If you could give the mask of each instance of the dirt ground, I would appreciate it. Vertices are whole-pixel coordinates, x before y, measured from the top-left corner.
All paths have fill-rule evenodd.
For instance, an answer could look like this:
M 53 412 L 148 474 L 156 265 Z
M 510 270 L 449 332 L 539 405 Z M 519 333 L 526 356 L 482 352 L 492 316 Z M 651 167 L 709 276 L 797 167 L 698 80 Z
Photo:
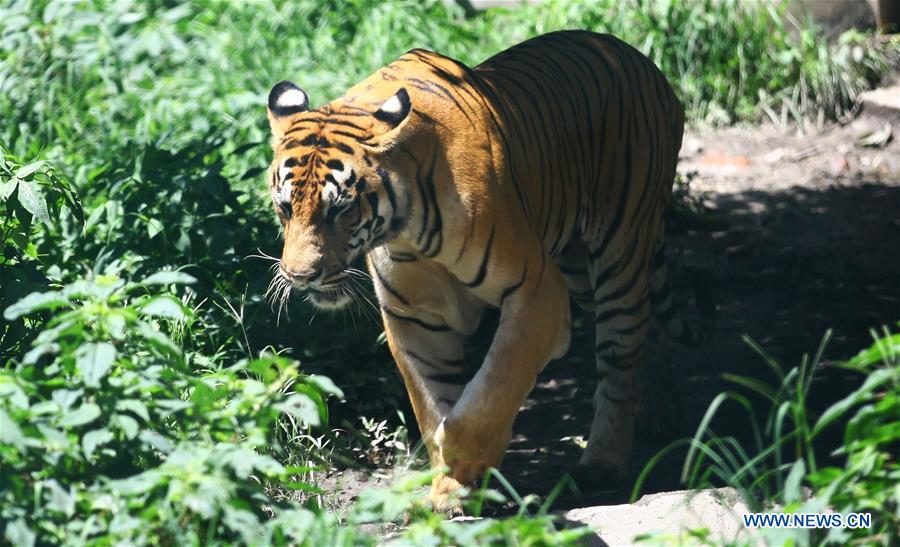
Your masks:
M 870 344 L 869 328 L 896 324 L 900 317 L 900 134 L 881 145 L 886 123 L 893 123 L 893 132 L 900 132 L 900 120 L 865 114 L 852 123 L 805 135 L 763 127 L 690 132 L 685 139 L 678 171 L 690 181 L 690 196 L 699 197 L 707 213 L 705 221 L 676 222 L 669 245 L 673 266 L 673 284 L 687 316 L 695 315 L 691 288 L 700 280 L 717 308 L 717 328 L 707 346 L 697 349 L 656 345 L 664 363 L 648 370 L 646 400 L 656 403 L 653 412 L 664 419 L 641 424 L 634 452 L 633 475 L 622 488 L 588 492 L 563 491 L 553 507 L 559 509 L 627 502 L 630 486 L 645 462 L 674 438 L 692 435 L 714 395 L 735 386 L 721 379 L 723 372 L 744 375 L 772 382 L 772 371 L 742 339 L 745 334 L 757 342 L 787 369 L 799 364 L 802 353 L 814 353 L 827 329 L 835 331 L 817 381 L 812 385 L 811 408 L 822 409 L 860 381 L 826 364 L 846 358 Z M 591 421 L 591 398 L 596 384 L 589 321 L 576 318 L 576 331 L 569 355 L 547 366 L 515 423 L 513 439 L 500 471 L 519 493 L 547 494 L 577 461 Z M 345 470 L 327 479 L 326 489 L 338 492 L 337 505 L 347 505 L 363 487 L 388 485 L 392 471 Z M 661 462 L 642 493 L 677 489 L 682 453 Z M 713 426 L 718 434 L 732 434 L 748 442 L 747 418 L 726 408 Z M 862 147 L 859 141 L 867 139 L 878 146 Z M 510 508 L 497 507 L 493 510 L 500 515 Z M 823 444 L 840 442 L 834 435 Z

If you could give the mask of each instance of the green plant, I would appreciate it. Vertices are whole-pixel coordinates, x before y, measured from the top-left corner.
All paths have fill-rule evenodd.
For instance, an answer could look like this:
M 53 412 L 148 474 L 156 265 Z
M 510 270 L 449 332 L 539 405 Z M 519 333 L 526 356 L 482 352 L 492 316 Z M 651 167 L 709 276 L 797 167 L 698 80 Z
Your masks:
M 896 449 L 900 441 L 900 334 L 892 334 L 886 328 L 880 334 L 873 332 L 874 344 L 840 366 L 859 373 L 865 378 L 861 386 L 846 397 L 830 406 L 816 421 L 809 433 L 813 440 L 827 429 L 844 423 L 843 446 L 836 448 L 833 455 L 845 458 L 844 467 L 830 466 L 805 469 L 807 473 L 805 480 L 814 490 L 814 497 L 796 507 L 796 512 L 811 512 L 832 508 L 840 513 L 857 512 L 871 513 L 873 520 L 873 528 L 856 530 L 833 529 L 823 538 L 825 542 L 835 544 L 854 542 L 888 545 L 900 535 L 900 468 L 896 456 Z M 805 464 L 793 464 L 802 469 Z
M 291 479 L 300 469 L 287 468 L 273 458 L 284 450 L 276 436 L 276 423 L 288 415 L 306 427 L 322 424 L 327 417 L 326 396 L 341 393 L 327 378 L 299 375 L 294 362 L 271 354 L 198 372 L 197 362 L 208 368 L 210 363 L 182 350 L 165 332 L 192 319 L 192 312 L 163 287 L 193 283 L 193 278 L 181 272 L 160 272 L 133 284 L 109 274 L 78 281 L 55 291 L 31 294 L 5 311 L 7 320 L 48 311 L 53 316 L 17 365 L 0 371 L 0 450 L 4 471 L 0 484 L 2 515 L 8 540 L 15 543 L 27 538 L 64 543 L 74 538 L 167 543 L 166 538 L 225 539 L 243 537 L 247 542 L 269 524 L 266 506 L 280 507 L 269 499 L 260 480 L 278 481 L 283 487 L 315 492 L 315 487 Z
M 73 216 L 75 225 L 84 222 L 81 204 L 68 182 L 59 176 L 47 162 L 38 160 L 22 165 L 18 159 L 10 155 L 0 145 L 0 227 L 0 243 L 2 250 L 0 263 L 0 309 L 4 309 L 30 292 L 46 285 L 48 281 L 45 275 L 42 261 L 44 257 L 34 238 L 38 223 L 49 225 L 66 211 Z M 26 321 L 0 319 L 0 364 L 19 353 L 26 347 L 31 334 Z
M 900 335 L 891 335 L 886 329 L 880 337 L 873 331 L 874 344 L 852 359 L 836 366 L 859 373 L 864 379 L 859 387 L 832 405 L 817 417 L 810 414 L 807 401 L 813 379 L 831 334 L 827 332 L 814 358 L 804 355 L 800 366 L 785 373 L 776 361 L 751 340 L 745 339 L 771 368 L 780 382 L 773 386 L 749 377 L 725 375 L 726 379 L 764 398 L 771 404 L 766 423 L 760 426 L 750 399 L 739 392 L 722 392 L 711 403 L 693 438 L 676 441 L 658 453 L 645 467 L 633 489 L 632 498 L 636 498 L 647 475 L 665 456 L 678 447 L 688 445 L 681 478 L 689 488 L 700 488 L 715 482 L 724 483 L 737 489 L 752 511 L 775 510 L 787 512 L 812 513 L 832 509 L 841 513 L 860 512 L 873 514 L 873 526 L 868 529 L 833 528 L 829 530 L 779 529 L 761 531 L 777 545 L 789 540 L 795 544 L 843 544 L 854 541 L 888 545 L 900 532 L 900 467 L 893 455 L 900 436 Z M 749 429 L 753 432 L 753 446 L 748 448 L 733 436 L 719 437 L 710 427 L 713 418 L 725 402 L 735 403 L 747 413 Z M 844 458 L 844 466 L 821 466 L 817 461 L 815 446 L 824 430 L 845 423 L 843 445 L 832 449 L 830 456 Z

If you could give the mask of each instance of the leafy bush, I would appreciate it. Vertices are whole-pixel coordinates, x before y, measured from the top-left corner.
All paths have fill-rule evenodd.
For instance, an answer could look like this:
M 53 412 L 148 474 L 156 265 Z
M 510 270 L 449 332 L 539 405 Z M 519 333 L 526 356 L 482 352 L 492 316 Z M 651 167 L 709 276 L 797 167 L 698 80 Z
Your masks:
M 61 544 L 78 537 L 166 543 L 183 538 L 253 538 L 269 523 L 264 509 L 275 510 L 280 506 L 268 497 L 260 480 L 280 481 L 284 487 L 314 490 L 312 486 L 290 480 L 298 470 L 285 467 L 272 457 L 282 453 L 276 426 L 282 416 L 290 416 L 304 427 L 318 425 L 327 418 L 326 396 L 341 394 L 327 378 L 298 375 L 295 363 L 271 354 L 225 367 L 182 350 L 165 332 L 190 326 L 194 313 L 161 287 L 194 282 L 191 277 L 179 272 L 161 272 L 134 284 L 110 275 L 78 281 L 57 291 L 33 293 L 5 311 L 7 319 L 42 313 L 53 314 L 18 365 L 0 371 L 0 448 L 4 471 L 0 484 L 2 520 L 7 522 L 6 538 L 17 545 L 29 537 Z
M 840 366 L 861 374 L 865 379 L 859 388 L 827 409 L 816 421 L 809 433 L 813 440 L 828 428 L 845 423 L 843 444 L 833 454 L 847 459 L 843 467 L 828 466 L 824 467 L 807 466 L 802 460 L 794 464 L 797 473 L 808 472 L 805 479 L 813 489 L 814 497 L 801 505 L 793 504 L 797 512 L 821 511 L 828 506 L 841 513 L 856 512 L 872 513 L 873 529 L 851 530 L 833 529 L 823 538 L 827 543 L 842 544 L 859 541 L 887 545 L 900 536 L 900 464 L 895 456 L 900 436 L 900 334 L 891 335 L 886 329 L 881 335 L 873 334 L 875 340 L 872 346 Z
M 135 284 L 113 275 L 103 275 L 69 284 L 59 290 L 31 294 L 5 311 L 7 319 L 46 314 L 49 318 L 20 363 L 0 371 L 0 509 L 4 538 L 14 545 L 69 544 L 86 542 L 152 544 L 190 543 L 219 544 L 373 544 L 377 538 L 359 531 L 359 525 L 411 519 L 401 538 L 411 544 L 485 543 L 516 540 L 526 544 L 570 544 L 587 532 L 583 529 L 557 531 L 545 505 L 531 516 L 526 502 L 516 518 L 472 523 L 448 522 L 428 510 L 422 487 L 431 481 L 431 473 L 409 476 L 392 489 L 368 490 L 342 520 L 318 507 L 310 495 L 322 491 L 296 478 L 310 469 L 280 464 L 288 458 L 279 433 L 281 423 L 289 419 L 300 431 L 325 424 L 328 414 L 325 397 L 342 394 L 326 377 L 300 375 L 294 362 L 271 354 L 225 366 L 179 346 L 169 334 L 194 327 L 195 314 L 165 288 L 195 282 L 188 274 L 173 271 L 156 273 Z M 299 490 L 300 498 L 275 497 L 270 492 Z
M 2 249 L 0 263 L 0 309 L 4 309 L 27 294 L 44 286 L 48 283 L 42 262 L 46 248 L 39 250 L 34 239 L 37 231 L 36 222 L 49 225 L 66 211 L 76 226 L 84 221 L 81 204 L 68 182 L 58 176 L 54 169 L 44 161 L 39 160 L 23 165 L 0 146 L 0 242 Z M 31 332 L 24 321 L 0 319 L 0 364 L 20 353 L 27 345 Z

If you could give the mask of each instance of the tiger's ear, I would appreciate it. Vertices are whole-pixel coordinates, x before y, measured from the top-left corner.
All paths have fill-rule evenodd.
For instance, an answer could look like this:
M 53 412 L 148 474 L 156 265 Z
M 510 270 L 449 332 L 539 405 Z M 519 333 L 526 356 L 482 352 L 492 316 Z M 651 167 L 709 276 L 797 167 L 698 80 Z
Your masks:
M 399 141 L 410 116 L 412 106 L 410 97 L 405 88 L 400 88 L 397 92 L 385 101 L 373 115 L 380 124 L 376 124 L 376 139 L 388 146 L 393 142 Z
M 407 118 L 411 110 L 411 103 L 409 95 L 405 88 L 400 88 L 396 93 L 384 102 L 378 110 L 374 113 L 375 118 L 387 124 L 393 128 L 395 128 Z
M 308 98 L 306 93 L 292 82 L 286 81 L 281 81 L 272 88 L 268 96 L 268 118 L 273 135 L 277 140 L 288 130 L 295 114 L 308 110 Z

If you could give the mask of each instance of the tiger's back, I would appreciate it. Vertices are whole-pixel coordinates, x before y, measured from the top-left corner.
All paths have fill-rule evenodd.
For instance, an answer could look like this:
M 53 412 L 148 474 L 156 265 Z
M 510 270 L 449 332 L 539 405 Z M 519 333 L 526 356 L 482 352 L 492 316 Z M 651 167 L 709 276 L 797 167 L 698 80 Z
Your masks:
M 620 222 L 640 222 L 629 218 L 637 212 L 665 207 L 670 194 L 683 128 L 683 108 L 663 75 L 651 61 L 614 36 L 578 31 L 561 31 L 537 37 L 510 48 L 479 65 L 474 72 L 506 132 L 510 161 L 510 183 L 519 187 L 536 229 L 552 254 L 557 255 L 569 240 L 580 235 L 616 230 Z M 646 190 L 629 202 L 631 185 L 646 186 Z M 621 213 L 618 220 L 609 211 Z

